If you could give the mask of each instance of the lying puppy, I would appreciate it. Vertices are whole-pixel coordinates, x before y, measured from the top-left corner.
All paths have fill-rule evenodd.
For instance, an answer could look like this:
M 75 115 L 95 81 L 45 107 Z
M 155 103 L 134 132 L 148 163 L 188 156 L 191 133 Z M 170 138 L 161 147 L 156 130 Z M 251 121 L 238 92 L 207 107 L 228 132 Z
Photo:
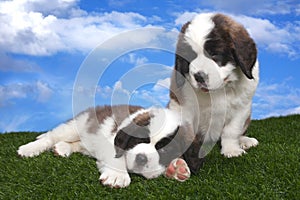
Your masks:
M 182 142 L 184 141 L 178 133 L 180 122 L 179 116 L 174 112 L 168 109 L 156 108 L 145 109 L 137 106 L 132 106 L 120 105 L 118 106 L 105 106 L 87 110 L 79 114 L 71 120 L 42 135 L 38 136 L 36 141 L 27 144 L 19 147 L 18 154 L 23 157 L 31 157 L 36 156 L 45 151 L 51 149 L 58 155 L 65 157 L 70 155 L 74 152 L 79 152 L 94 157 L 96 160 L 97 166 L 101 174 L 100 179 L 103 185 L 105 185 L 116 188 L 122 188 L 128 186 L 131 181 L 128 171 L 140 174 L 149 179 L 157 177 L 165 171 L 167 165 L 175 158 L 182 155 Z M 180 166 L 188 169 L 187 164 L 183 161 Z M 182 174 L 189 178 L 189 172 L 186 171 L 178 176 Z

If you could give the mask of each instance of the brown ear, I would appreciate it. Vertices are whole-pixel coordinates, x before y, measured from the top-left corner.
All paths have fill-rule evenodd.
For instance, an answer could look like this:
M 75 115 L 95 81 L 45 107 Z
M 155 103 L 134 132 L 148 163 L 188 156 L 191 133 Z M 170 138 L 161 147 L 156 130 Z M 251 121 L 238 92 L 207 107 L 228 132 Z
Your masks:
M 115 157 L 118 158 L 122 156 L 126 150 L 133 148 L 135 146 L 140 143 L 150 143 L 149 132 L 150 132 L 148 126 L 150 122 L 150 115 L 147 111 L 146 113 L 141 114 L 134 118 L 132 122 L 127 126 L 117 132 L 114 142 L 116 153 Z
M 216 27 L 219 27 L 219 31 L 220 30 L 225 33 L 229 33 L 229 34 L 231 41 L 231 50 L 235 61 L 237 66 L 239 66 L 241 70 L 245 75 L 248 79 L 253 79 L 252 70 L 256 61 L 257 57 L 257 52 L 256 45 L 252 38 L 249 35 L 245 28 L 240 24 L 236 22 L 229 17 L 225 15 L 221 14 L 216 14 L 212 19 L 215 24 Z
M 197 55 L 193 50 L 184 37 L 186 29 L 187 29 L 190 23 L 191 22 L 186 22 L 188 23 L 184 24 L 178 37 L 177 46 L 176 45 L 175 65 L 175 69 L 177 73 L 175 73 L 175 78 L 177 87 L 179 88 L 183 86 L 185 82 L 185 73 L 186 75 L 189 71 L 189 68 L 190 62 L 196 58 L 198 56 Z
M 256 46 L 253 40 L 252 39 L 244 29 L 240 30 L 240 31 L 239 35 L 236 35 L 232 36 L 233 44 L 234 47 L 233 52 L 234 58 L 237 64 L 241 69 L 244 74 L 245 74 L 247 78 L 252 79 L 253 79 L 252 70 L 255 64 L 257 57 L 257 51 Z
M 115 157 L 118 158 L 120 158 L 124 153 L 127 148 L 127 146 L 131 137 L 131 136 L 126 133 L 122 128 L 120 131 L 118 131 L 116 136 L 114 140 L 114 142 L 116 153 Z
M 150 124 L 150 122 L 152 115 L 148 112 L 144 112 L 144 113 L 137 115 L 133 120 L 134 123 L 139 126 L 146 126 Z
M 231 28 L 230 31 L 230 35 L 232 39 L 233 47 L 233 54 L 236 64 L 240 67 L 241 71 L 245 74 L 247 78 L 252 79 L 253 79 L 252 70 L 255 64 L 257 57 L 257 50 L 256 45 L 254 41 L 249 35 L 245 28 L 241 25 L 237 23 L 233 23 Z

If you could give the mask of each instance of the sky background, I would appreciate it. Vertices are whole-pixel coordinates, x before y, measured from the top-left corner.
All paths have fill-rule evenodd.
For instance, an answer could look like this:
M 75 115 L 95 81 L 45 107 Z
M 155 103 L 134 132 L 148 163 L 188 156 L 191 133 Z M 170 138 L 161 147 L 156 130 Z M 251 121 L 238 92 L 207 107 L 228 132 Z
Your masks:
M 176 37 L 181 26 L 198 13 L 209 12 L 222 12 L 230 15 L 245 26 L 256 42 L 259 50 L 260 74 L 260 83 L 253 104 L 253 119 L 262 119 L 273 116 L 286 115 L 300 112 L 300 4 L 298 0 L 270 0 L 266 1 L 258 0 L 189 0 L 185 1 L 179 0 L 168 1 L 154 0 L 124 0 L 120 1 L 112 0 L 93 1 L 89 0 L 0 0 L 0 132 L 23 131 L 45 131 L 70 118 L 81 110 L 89 106 L 105 104 L 131 103 L 146 106 L 164 106 L 168 101 L 168 93 L 169 79 L 174 63 L 174 52 Z

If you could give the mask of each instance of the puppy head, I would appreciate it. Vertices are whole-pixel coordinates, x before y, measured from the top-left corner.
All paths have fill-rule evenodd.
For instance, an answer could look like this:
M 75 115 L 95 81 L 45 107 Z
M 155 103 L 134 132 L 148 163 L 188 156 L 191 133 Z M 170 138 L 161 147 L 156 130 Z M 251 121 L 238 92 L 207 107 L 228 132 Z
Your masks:
M 114 142 L 116 150 L 116 158 L 123 156 L 125 156 L 126 164 L 129 171 L 140 174 L 149 179 L 154 178 L 160 175 L 164 172 L 166 167 L 170 162 L 173 159 L 181 155 L 179 142 L 174 139 L 178 131 L 178 127 L 180 122 L 179 118 L 176 113 L 167 109 L 157 109 L 153 108 L 143 113 L 139 114 L 132 119 L 131 123 L 117 132 Z
M 224 87 L 228 83 L 238 80 L 241 75 L 245 76 L 249 79 L 253 79 L 252 70 L 256 62 L 257 56 L 257 52 L 256 45 L 243 26 L 234 21 L 227 16 L 220 14 L 213 14 L 201 14 L 195 17 L 194 19 L 183 26 L 181 33 L 178 39 L 176 56 L 175 69 L 179 74 L 176 78 L 177 87 L 181 87 L 184 82 L 183 76 L 184 77 L 189 80 L 193 87 L 202 89 L 203 91 L 214 90 Z

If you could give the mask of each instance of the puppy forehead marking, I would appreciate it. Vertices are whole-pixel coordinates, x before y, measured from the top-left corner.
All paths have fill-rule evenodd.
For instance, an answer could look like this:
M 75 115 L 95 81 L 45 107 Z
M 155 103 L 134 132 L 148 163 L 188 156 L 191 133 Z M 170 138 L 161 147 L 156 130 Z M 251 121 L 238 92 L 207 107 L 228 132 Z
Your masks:
M 146 126 L 150 124 L 151 115 L 150 112 L 143 112 L 145 113 L 138 114 L 133 120 L 134 123 L 139 126 Z
M 203 51 L 203 44 L 204 46 L 206 36 L 207 36 L 214 27 L 215 25 L 212 20 L 212 18 L 214 14 L 212 13 L 206 13 L 198 15 L 191 21 L 191 23 L 189 25 L 186 29 L 186 33 L 185 34 L 186 39 L 190 44 L 195 52 L 202 53 Z
M 113 117 L 115 121 L 115 127 L 113 128 L 114 132 L 117 128 L 117 126 L 121 124 L 123 120 L 132 114 L 143 108 L 139 106 L 125 105 L 107 106 L 98 106 L 94 108 L 90 108 L 86 111 L 89 115 L 88 117 L 88 121 L 89 125 L 88 130 L 89 133 L 96 133 L 100 125 L 104 123 L 104 121 L 110 117 Z

